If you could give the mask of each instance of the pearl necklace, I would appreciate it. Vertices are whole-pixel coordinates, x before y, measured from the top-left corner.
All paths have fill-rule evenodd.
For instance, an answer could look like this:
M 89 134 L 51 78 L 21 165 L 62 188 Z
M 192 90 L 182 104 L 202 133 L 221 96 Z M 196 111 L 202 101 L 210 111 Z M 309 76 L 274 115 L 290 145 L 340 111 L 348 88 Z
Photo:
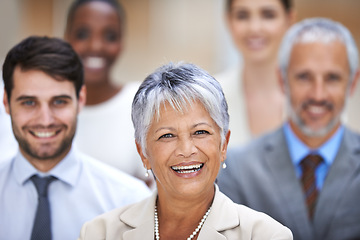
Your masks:
M 204 223 L 210 212 L 211 208 L 212 207 L 210 207 L 202 218 L 199 224 L 195 230 L 193 232 L 187 239 L 188 240 L 190 240 L 194 238 L 198 233 L 202 227 Z M 155 205 L 154 215 L 155 225 L 154 223 L 155 236 L 156 240 L 160 240 L 159 229 L 159 224 L 157 210 L 157 206 Z

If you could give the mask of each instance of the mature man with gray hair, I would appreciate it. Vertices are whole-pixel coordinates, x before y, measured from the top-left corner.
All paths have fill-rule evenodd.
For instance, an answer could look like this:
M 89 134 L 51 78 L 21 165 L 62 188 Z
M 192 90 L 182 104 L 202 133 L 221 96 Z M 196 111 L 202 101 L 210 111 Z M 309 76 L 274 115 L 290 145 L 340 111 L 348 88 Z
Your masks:
M 347 98 L 354 90 L 359 76 L 357 47 L 349 31 L 339 23 L 323 18 L 306 19 L 294 25 L 284 37 L 279 54 L 279 76 L 282 88 L 287 97 L 288 119 L 282 127 L 252 142 L 247 147 L 228 150 L 227 168 L 221 171 L 218 180 L 219 188 L 235 202 L 244 204 L 256 210 L 265 212 L 291 229 L 295 240 L 332 240 L 360 239 L 360 136 L 347 128 L 341 121 L 341 116 L 346 105 Z

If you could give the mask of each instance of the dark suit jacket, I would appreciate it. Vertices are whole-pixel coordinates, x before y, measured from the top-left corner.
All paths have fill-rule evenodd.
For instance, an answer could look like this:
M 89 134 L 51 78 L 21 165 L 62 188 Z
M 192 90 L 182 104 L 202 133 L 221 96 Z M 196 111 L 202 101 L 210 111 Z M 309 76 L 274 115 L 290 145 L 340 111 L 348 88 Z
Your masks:
M 322 189 L 319 194 L 318 202 L 315 211 L 313 222 L 308 219 L 304 195 L 301 184 L 295 173 L 295 169 L 290 158 L 286 140 L 282 128 L 255 140 L 245 147 L 234 149 L 229 149 L 227 156 L 227 168 L 221 170 L 217 182 L 221 191 L 230 197 L 234 202 L 246 205 L 254 209 L 268 214 L 291 229 L 295 240 L 349 240 L 360 239 L 360 136 L 345 128 L 343 139 L 337 155 L 327 175 Z

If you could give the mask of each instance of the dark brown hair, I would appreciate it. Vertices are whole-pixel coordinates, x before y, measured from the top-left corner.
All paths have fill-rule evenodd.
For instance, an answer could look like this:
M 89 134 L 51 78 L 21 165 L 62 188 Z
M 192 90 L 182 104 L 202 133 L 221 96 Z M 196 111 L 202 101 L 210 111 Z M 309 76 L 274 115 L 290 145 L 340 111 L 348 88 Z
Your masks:
M 3 66 L 3 79 L 6 93 L 10 102 L 11 92 L 14 86 L 13 77 L 14 70 L 18 65 L 23 70 L 39 70 L 60 81 L 68 81 L 73 82 L 76 92 L 78 98 L 80 90 L 84 82 L 83 77 L 83 67 L 80 59 L 69 43 L 57 38 L 32 36 L 25 39 L 11 49 L 6 56 Z
M 286 12 L 288 12 L 292 9 L 293 5 L 293 0 L 280 0 L 280 1 L 284 8 Z M 228 0 L 226 1 L 226 5 L 227 11 L 230 11 L 231 10 L 231 6 L 233 2 L 233 0 Z

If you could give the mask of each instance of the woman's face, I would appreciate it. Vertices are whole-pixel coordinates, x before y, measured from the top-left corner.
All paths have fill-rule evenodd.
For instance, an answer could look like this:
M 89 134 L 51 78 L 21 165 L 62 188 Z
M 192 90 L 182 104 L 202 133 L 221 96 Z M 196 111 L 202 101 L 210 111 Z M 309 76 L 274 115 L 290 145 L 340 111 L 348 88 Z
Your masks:
M 85 80 L 85 84 L 101 84 L 104 80 L 108 80 L 111 67 L 116 60 L 122 48 L 121 26 L 119 16 L 113 7 L 106 3 L 95 1 L 82 5 L 75 11 L 72 23 L 70 23 L 66 32 L 66 38 L 81 58 L 84 66 Z
M 170 194 L 175 197 L 183 197 L 187 195 L 190 197 L 203 196 L 213 190 L 213 185 L 219 170 L 221 161 L 225 160 L 226 154 L 227 142 L 229 138 L 229 133 L 226 140 L 221 146 L 221 140 L 220 129 L 210 116 L 201 103 L 196 102 L 183 113 L 176 111 L 167 103 L 160 108 L 160 117 L 158 121 L 154 120 L 150 126 L 146 139 L 147 149 L 147 158 L 141 154 L 141 149 L 138 145 L 142 159 L 147 168 L 152 168 L 153 172 L 156 177 L 159 194 L 164 191 L 166 195 Z
M 276 58 L 279 45 L 284 34 L 292 22 L 292 12 L 288 13 L 286 11 L 280 0 L 233 0 L 230 11 L 228 14 L 228 22 L 233 39 L 235 44 L 240 51 L 245 61 L 259 62 L 270 61 Z

